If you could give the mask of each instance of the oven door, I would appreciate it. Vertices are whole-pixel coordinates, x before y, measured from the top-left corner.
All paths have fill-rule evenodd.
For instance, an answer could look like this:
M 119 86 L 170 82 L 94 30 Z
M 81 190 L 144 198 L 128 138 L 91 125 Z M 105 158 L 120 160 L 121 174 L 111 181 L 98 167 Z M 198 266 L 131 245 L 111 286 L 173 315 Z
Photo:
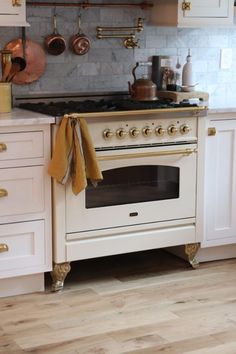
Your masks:
M 196 162 L 197 156 L 196 144 L 185 144 L 187 145 L 137 148 L 120 150 L 100 151 L 96 153 L 104 179 L 97 187 L 90 185 L 77 196 L 73 195 L 70 183 L 66 188 L 66 225 L 67 233 L 97 230 L 166 221 L 170 221 L 195 217 L 196 171 Z

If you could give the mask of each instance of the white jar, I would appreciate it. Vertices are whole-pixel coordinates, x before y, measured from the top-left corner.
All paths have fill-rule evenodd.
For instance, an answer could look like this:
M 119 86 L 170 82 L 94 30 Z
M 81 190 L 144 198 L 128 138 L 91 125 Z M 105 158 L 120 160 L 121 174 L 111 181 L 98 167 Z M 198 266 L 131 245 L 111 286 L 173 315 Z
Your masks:
M 182 85 L 184 90 L 188 90 L 188 87 L 190 91 L 192 91 L 194 87 L 193 79 L 192 62 L 192 57 L 190 54 L 190 49 L 188 55 L 186 58 L 186 62 L 184 66 L 183 65 L 182 78 Z

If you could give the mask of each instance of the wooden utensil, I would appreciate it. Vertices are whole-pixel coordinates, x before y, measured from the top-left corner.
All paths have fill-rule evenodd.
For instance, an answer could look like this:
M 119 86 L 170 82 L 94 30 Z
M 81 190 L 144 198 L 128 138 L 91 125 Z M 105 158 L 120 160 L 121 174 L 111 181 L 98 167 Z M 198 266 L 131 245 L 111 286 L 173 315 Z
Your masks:
M 11 60 L 12 52 L 9 50 L 2 50 L 1 52 L 2 70 L 2 77 L 1 82 L 6 82 L 6 79 L 11 69 Z
M 23 58 L 19 57 L 16 57 L 12 59 L 12 62 L 11 69 L 6 79 L 7 82 L 11 82 L 17 73 L 24 70 L 26 66 L 26 62 Z

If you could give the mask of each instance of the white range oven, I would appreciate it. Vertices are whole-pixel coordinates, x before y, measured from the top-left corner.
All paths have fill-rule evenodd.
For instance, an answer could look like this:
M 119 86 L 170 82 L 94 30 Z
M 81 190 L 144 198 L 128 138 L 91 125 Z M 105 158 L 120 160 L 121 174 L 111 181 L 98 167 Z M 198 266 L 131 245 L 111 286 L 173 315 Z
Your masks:
M 198 155 L 198 129 L 199 117 L 206 115 L 206 110 L 202 107 L 191 107 L 170 107 L 123 111 L 81 113 L 81 117 L 86 119 L 95 149 L 100 168 L 104 179 L 95 187 L 90 184 L 77 197 L 73 194 L 70 181 L 65 187 L 53 181 L 53 239 L 54 249 L 53 290 L 59 290 L 63 288 L 64 280 L 70 269 L 70 262 L 85 259 L 171 246 L 186 245 L 190 263 L 194 265 L 194 258 L 198 245 L 196 237 L 196 198 Z M 53 129 L 54 141 L 58 125 L 54 124 Z

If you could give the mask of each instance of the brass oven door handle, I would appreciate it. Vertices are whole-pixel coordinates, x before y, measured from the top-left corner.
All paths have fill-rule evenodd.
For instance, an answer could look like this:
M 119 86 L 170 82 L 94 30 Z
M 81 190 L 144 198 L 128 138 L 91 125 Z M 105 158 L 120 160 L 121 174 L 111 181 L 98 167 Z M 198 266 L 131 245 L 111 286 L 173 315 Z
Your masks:
M 8 194 L 7 190 L 3 189 L 0 189 L 0 198 L 8 196 Z
M 0 152 L 6 151 L 7 149 L 7 145 L 4 143 L 0 143 Z
M 4 244 L 0 244 L 0 253 L 7 252 L 9 251 L 8 245 L 3 243 Z
M 98 156 L 97 159 L 99 161 L 107 161 L 114 160 L 127 159 L 138 158 L 153 157 L 164 156 L 179 155 L 188 156 L 194 153 L 197 153 L 197 149 L 195 148 L 189 148 L 187 149 L 177 149 L 172 151 L 166 150 L 157 152 L 141 153 L 126 154 L 101 156 Z

